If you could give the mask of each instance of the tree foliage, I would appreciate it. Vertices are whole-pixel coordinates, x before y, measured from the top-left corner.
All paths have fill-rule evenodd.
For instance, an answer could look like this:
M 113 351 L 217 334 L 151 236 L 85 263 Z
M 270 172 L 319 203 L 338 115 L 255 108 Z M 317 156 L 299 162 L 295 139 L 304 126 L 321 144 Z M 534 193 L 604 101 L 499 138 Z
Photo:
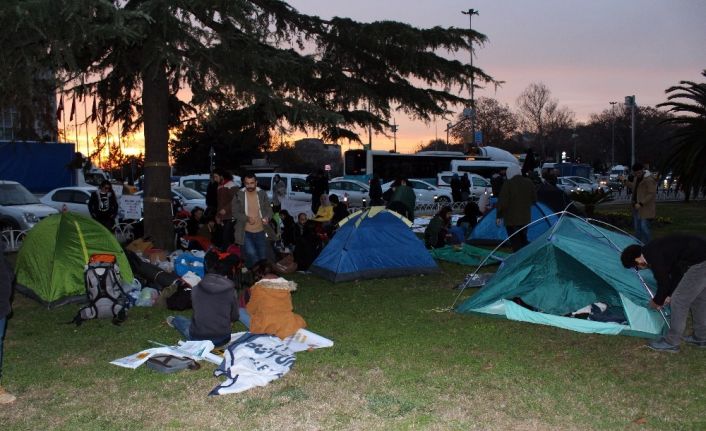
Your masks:
M 468 50 L 469 42 L 482 43 L 485 36 L 470 30 L 436 27 L 422 30 L 403 23 L 385 21 L 366 24 L 339 17 L 328 20 L 301 14 L 285 2 L 273 0 L 37 0 L 31 1 L 5 0 L 0 11 L 4 64 L 0 71 L 1 102 L 22 106 L 39 92 L 33 80 L 40 76 L 56 76 L 61 82 L 72 83 L 80 94 L 97 94 L 100 100 L 98 109 L 108 123 L 119 120 L 127 132 L 144 123 L 146 188 L 145 193 L 145 230 L 163 247 L 168 247 L 171 235 L 164 220 L 169 217 L 168 129 L 185 113 L 183 104 L 174 103 L 176 91 L 188 87 L 193 95 L 190 102 L 201 114 L 222 106 L 259 114 L 261 123 L 286 125 L 297 129 L 367 126 L 381 132 L 388 127 L 391 109 L 400 109 L 414 118 L 426 120 L 449 113 L 452 106 L 470 102 L 456 94 L 469 84 L 472 73 L 477 83 L 492 80 L 480 70 L 439 54 L 444 51 Z
M 667 107 L 675 116 L 664 120 L 664 123 L 676 126 L 671 135 L 669 153 L 663 164 L 663 171 L 671 170 L 674 175 L 679 178 L 679 183 L 684 187 L 687 200 L 690 190 L 698 190 L 706 186 L 706 82 L 680 81 L 679 85 L 670 87 L 665 91 L 669 95 L 666 102 L 658 105 L 658 107 Z M 706 69 L 701 74 L 706 78 Z

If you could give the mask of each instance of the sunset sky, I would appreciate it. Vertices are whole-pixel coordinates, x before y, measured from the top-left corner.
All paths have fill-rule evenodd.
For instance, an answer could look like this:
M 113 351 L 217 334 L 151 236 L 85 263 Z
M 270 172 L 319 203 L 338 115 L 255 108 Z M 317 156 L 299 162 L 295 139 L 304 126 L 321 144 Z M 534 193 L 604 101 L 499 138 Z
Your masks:
M 418 27 L 449 26 L 468 28 L 470 20 L 460 12 L 474 7 L 480 14 L 473 17 L 473 28 L 488 37 L 488 43 L 475 47 L 474 64 L 497 80 L 506 82 L 497 91 L 492 87 L 476 91 L 475 96 L 494 97 L 514 109 L 517 96 L 532 82 L 543 82 L 551 90 L 552 96 L 575 113 L 578 121 L 586 121 L 590 115 L 609 108 L 611 100 L 622 104 L 625 96 L 635 94 L 638 105 L 651 107 L 665 100 L 664 90 L 682 80 L 704 81 L 700 74 L 706 67 L 706 0 L 539 0 L 527 1 L 477 0 L 473 1 L 443 0 L 362 0 L 350 1 L 328 0 L 290 0 L 290 4 L 301 12 L 326 18 L 337 16 L 348 17 L 360 21 L 392 20 L 405 22 Z M 398 126 L 397 151 L 412 152 L 420 145 L 436 137 L 445 139 L 445 125 L 452 119 L 440 119 L 429 124 L 411 121 L 402 114 L 395 117 Z M 392 136 L 373 136 L 373 148 L 388 150 L 393 148 Z M 79 135 L 79 148 L 85 148 L 85 134 Z M 458 54 L 459 61 L 468 61 L 468 52 Z M 68 140 L 73 140 L 74 132 L 67 129 Z M 83 109 L 78 107 L 78 121 L 82 120 Z M 134 146 L 140 146 L 141 137 L 136 137 Z M 344 151 L 350 147 L 342 143 Z
M 704 81 L 700 74 L 706 66 L 706 0 L 532 0 L 480 0 L 468 1 L 446 0 L 365 0 L 347 1 L 325 0 L 290 0 L 290 4 L 301 12 L 322 17 L 343 16 L 366 22 L 381 20 L 396 20 L 420 27 L 449 26 L 468 28 L 470 19 L 460 11 L 472 8 L 480 13 L 473 17 L 473 29 L 485 34 L 489 41 L 484 46 L 476 47 L 474 64 L 496 79 L 506 83 L 496 91 L 492 87 L 476 92 L 475 96 L 494 97 L 514 109 L 517 96 L 532 82 L 542 82 L 547 85 L 555 99 L 576 113 L 577 120 L 584 121 L 592 114 L 610 108 L 610 100 L 622 104 L 626 95 L 635 95 L 638 105 L 653 106 L 665 100 L 664 90 L 682 80 Z M 437 136 L 445 140 L 446 119 L 427 125 L 399 116 L 398 150 L 407 153 Z M 392 138 L 380 136 L 373 139 L 373 148 L 392 149 Z M 459 59 L 467 62 L 469 54 L 461 53 Z

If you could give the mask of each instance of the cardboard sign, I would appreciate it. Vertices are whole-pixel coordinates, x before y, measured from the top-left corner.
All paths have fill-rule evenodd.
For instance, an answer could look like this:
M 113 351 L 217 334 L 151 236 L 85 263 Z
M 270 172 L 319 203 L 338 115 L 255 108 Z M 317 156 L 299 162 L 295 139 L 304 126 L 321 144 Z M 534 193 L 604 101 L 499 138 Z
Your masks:
M 121 195 L 119 205 L 120 206 L 122 218 L 127 219 L 131 219 L 138 220 L 142 218 L 142 196 L 128 195 Z

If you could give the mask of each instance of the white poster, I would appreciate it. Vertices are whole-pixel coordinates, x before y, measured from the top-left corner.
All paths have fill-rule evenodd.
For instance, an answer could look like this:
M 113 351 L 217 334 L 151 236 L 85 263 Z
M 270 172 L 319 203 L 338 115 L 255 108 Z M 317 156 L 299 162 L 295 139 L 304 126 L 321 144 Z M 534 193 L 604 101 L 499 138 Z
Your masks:
M 124 219 L 129 219 L 138 220 L 142 218 L 142 196 L 130 195 L 122 195 L 119 202 L 121 217 Z

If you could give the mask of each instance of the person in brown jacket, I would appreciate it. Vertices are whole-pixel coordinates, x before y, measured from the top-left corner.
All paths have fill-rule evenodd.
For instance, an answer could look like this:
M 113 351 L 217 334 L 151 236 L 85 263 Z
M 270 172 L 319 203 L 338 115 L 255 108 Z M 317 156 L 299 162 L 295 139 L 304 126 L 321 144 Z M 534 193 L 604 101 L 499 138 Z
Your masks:
M 524 227 L 531 222 L 531 207 L 538 200 L 534 183 L 528 178 L 521 175 L 521 171 L 519 165 L 514 165 L 507 168 L 507 177 L 501 189 L 497 204 L 497 214 L 496 223 L 499 227 L 503 221 L 514 253 L 529 243 L 527 239 L 527 231 Z
M 632 167 L 633 174 L 628 178 L 627 186 L 632 190 L 632 211 L 635 237 L 644 244 L 648 243 L 651 239 L 650 226 L 650 221 L 656 217 L 656 203 L 657 183 L 653 175 L 645 176 L 645 171 L 643 165 L 639 163 L 635 163 Z

